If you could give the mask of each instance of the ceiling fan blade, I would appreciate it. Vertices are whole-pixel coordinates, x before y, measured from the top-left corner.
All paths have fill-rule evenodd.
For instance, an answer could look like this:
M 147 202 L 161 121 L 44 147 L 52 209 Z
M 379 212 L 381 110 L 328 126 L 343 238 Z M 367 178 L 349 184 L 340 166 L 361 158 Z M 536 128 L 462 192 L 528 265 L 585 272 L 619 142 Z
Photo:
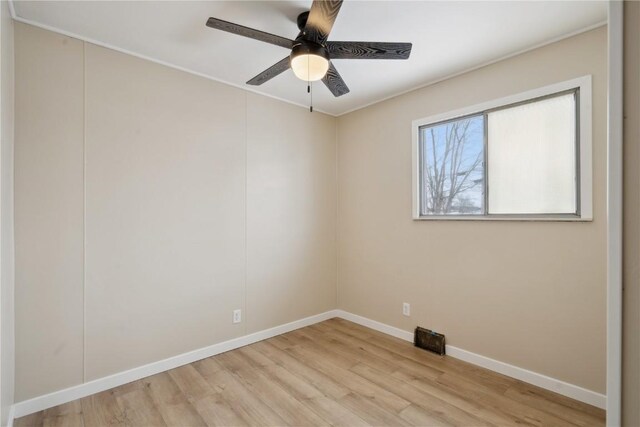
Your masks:
M 239 35 L 261 41 L 283 47 L 289 49 L 291 49 L 293 45 L 293 41 L 283 37 L 265 32 L 229 22 L 215 18 L 210 17 L 206 24 L 209 27 Z
M 311 7 L 304 30 L 305 37 L 306 39 L 319 44 L 323 44 L 326 40 L 332 28 L 339 11 L 342 4 L 342 0 L 314 0 Z
M 412 43 L 376 42 L 340 41 L 331 41 L 325 44 L 331 59 L 408 59 L 411 53 Z
M 252 80 L 247 81 L 247 84 L 254 85 L 260 85 L 266 82 L 280 74 L 290 68 L 290 57 L 288 56 L 283 59 L 251 79 Z
M 350 92 L 342 78 L 332 63 L 330 63 L 329 68 L 326 75 L 322 80 L 323 82 L 336 98 Z

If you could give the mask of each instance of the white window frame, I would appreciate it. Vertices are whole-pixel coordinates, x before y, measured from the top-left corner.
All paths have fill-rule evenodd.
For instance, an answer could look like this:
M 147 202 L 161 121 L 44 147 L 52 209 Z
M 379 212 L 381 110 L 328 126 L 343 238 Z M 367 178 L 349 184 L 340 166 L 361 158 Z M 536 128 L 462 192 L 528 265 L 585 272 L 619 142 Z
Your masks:
M 413 196 L 412 215 L 414 220 L 485 220 L 493 221 L 497 220 L 520 221 L 589 221 L 593 220 L 592 205 L 592 81 L 591 74 L 578 78 L 554 84 L 452 111 L 412 121 L 412 192 Z M 577 215 L 556 215 L 552 214 L 538 215 L 525 215 L 519 214 L 501 215 L 421 215 L 420 208 L 420 181 L 419 131 L 421 127 L 429 126 L 446 121 L 458 119 L 491 110 L 507 107 L 511 105 L 530 101 L 575 89 L 579 89 L 578 104 L 578 130 L 579 162 L 577 166 L 579 175 Z

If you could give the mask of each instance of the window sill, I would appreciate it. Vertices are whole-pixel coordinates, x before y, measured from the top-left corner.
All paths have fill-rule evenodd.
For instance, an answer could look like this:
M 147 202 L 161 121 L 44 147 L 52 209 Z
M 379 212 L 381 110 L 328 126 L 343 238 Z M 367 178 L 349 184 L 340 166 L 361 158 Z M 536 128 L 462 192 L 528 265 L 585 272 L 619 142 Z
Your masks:
M 593 217 L 583 217 L 572 215 L 522 215 L 494 215 L 490 216 L 468 215 L 455 215 L 437 216 L 414 216 L 413 221 L 509 221 L 532 222 L 593 222 Z

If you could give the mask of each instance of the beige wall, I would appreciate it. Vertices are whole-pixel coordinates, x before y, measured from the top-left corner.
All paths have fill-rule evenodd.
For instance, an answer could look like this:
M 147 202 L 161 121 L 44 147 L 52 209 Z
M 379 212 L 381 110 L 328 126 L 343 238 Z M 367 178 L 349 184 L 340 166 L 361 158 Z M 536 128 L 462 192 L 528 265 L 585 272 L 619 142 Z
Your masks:
M 640 420 L 640 172 L 639 168 L 640 160 L 640 25 L 640 3 L 633 1 L 626 1 L 624 7 L 625 19 L 624 52 L 625 72 L 624 85 L 624 158 L 624 244 L 623 275 L 624 289 L 623 312 L 623 391 L 622 413 L 624 426 L 640 426 Z
M 14 233 L 13 210 L 13 160 L 14 138 L 14 29 L 7 2 L 0 2 L 0 80 L 0 113 L 1 117 L 0 128 L 0 229 L 1 248 L 0 267 L 1 272 L 0 307 L 0 353 L 1 357 L 0 366 L 0 425 L 7 425 L 9 411 L 14 397 L 14 376 L 15 370 L 14 347 Z
M 82 382 L 83 314 L 83 74 L 83 44 L 76 40 L 50 36 L 43 31 L 32 31 L 21 25 L 16 25 L 16 65 L 15 224 L 16 256 L 16 399 L 20 399 Z
M 85 202 L 86 274 L 85 296 L 86 312 L 86 379 L 90 380 L 238 336 L 243 330 L 243 324 L 230 325 L 232 308 L 243 308 L 245 252 L 245 131 L 245 98 L 242 92 L 232 87 L 206 82 L 200 78 L 106 49 L 87 44 L 85 48 L 86 72 Z
M 336 299 L 335 256 L 335 119 L 325 116 L 86 43 L 18 23 L 16 32 L 17 70 L 16 153 L 17 361 L 16 401 L 19 401 L 334 308 Z M 243 309 L 243 323 L 232 325 L 232 310 Z
M 336 244 L 335 239 L 336 179 L 335 119 L 331 116 L 311 114 L 307 110 L 254 94 L 247 94 L 247 228 L 247 332 L 252 332 L 306 317 L 311 313 L 333 309 L 336 305 Z
M 409 331 L 417 324 L 446 333 L 448 344 L 578 385 L 601 393 L 605 392 L 606 260 L 605 176 L 606 156 L 606 28 L 597 29 L 354 112 L 338 118 L 338 307 Z M 411 125 L 413 120 L 540 87 L 588 74 L 593 75 L 593 222 L 582 223 L 534 222 L 412 221 L 411 216 Z M 401 302 L 410 302 L 412 311 L 411 318 L 402 317 Z

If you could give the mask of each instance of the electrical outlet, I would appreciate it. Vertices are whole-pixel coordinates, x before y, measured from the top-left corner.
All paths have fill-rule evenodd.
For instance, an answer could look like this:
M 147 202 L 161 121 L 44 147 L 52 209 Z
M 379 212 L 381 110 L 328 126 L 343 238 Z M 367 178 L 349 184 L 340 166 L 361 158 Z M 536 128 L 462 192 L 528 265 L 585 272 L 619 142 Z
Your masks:
M 237 309 L 233 311 L 233 324 L 240 323 L 242 318 L 240 309 Z
M 403 303 L 402 310 L 403 315 L 406 316 L 410 316 L 410 304 L 408 303 Z

